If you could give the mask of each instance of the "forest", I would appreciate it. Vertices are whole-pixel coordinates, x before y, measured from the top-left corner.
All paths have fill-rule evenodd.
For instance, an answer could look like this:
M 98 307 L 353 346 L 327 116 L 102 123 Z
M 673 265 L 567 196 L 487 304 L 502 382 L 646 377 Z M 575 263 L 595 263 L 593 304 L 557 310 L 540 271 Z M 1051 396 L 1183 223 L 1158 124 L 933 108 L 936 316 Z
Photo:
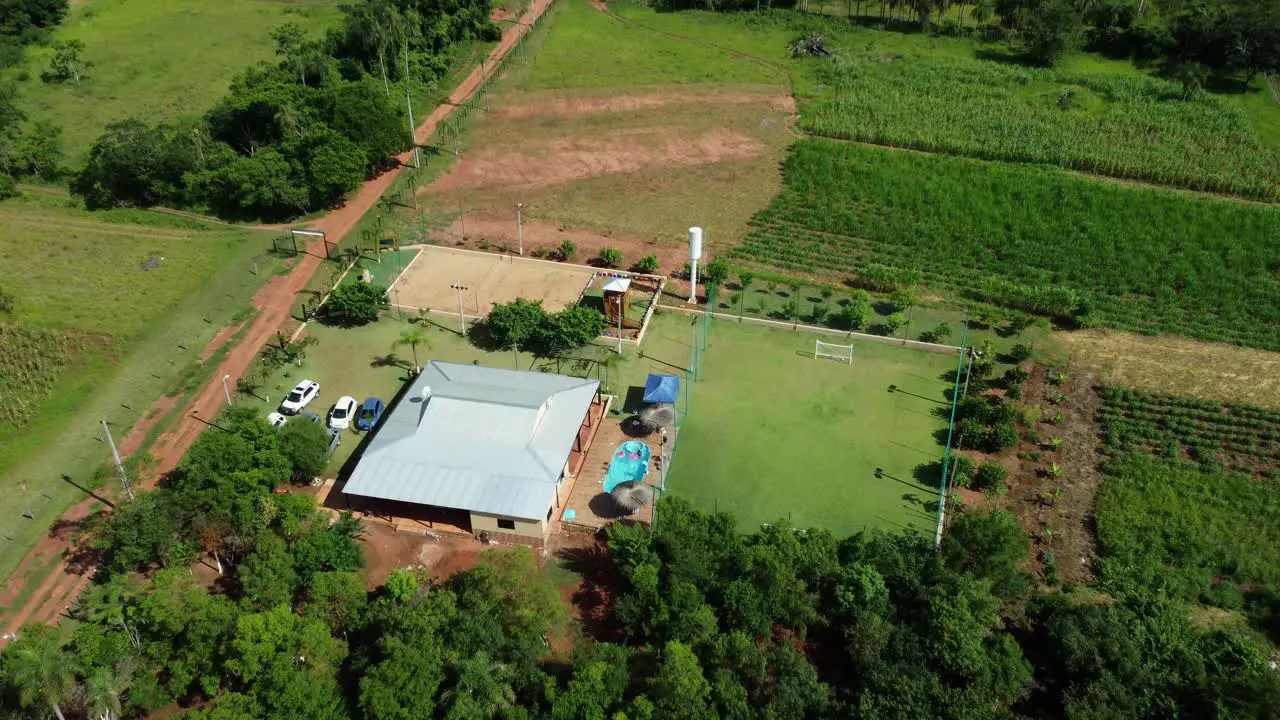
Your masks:
M 1046 595 L 1019 569 L 1029 542 L 1015 518 L 1003 512 L 961 514 L 938 548 L 918 533 L 866 532 L 843 538 L 778 522 L 743 535 L 730 514 L 701 512 L 678 498 L 663 498 L 657 528 L 615 523 L 602 545 L 569 551 L 558 559 L 611 597 L 597 623 L 576 624 L 530 550 L 484 552 L 479 566 L 440 580 L 401 570 L 370 591 L 361 577 L 360 523 L 347 515 L 330 519 L 305 495 L 270 492 L 323 454 L 323 435 L 310 423 L 290 423 L 281 434 L 250 413 L 232 409 L 196 442 L 170 485 L 121 506 L 95 532 L 102 568 L 65 627 L 28 626 L 0 657 L 0 717 L 140 717 L 166 708 L 199 720 L 394 718 L 902 718 L 1262 717 L 1280 707 L 1280 676 L 1268 669 L 1263 647 L 1247 634 L 1194 623 L 1186 605 L 1136 585 L 1107 597 L 1082 587 Z M 219 570 L 208 588 L 187 570 L 196 561 Z M 546 638 L 568 627 L 573 649 L 553 652 Z
M 16 194 L 16 181 L 21 178 L 35 176 L 54 180 L 60 172 L 59 159 L 61 152 L 58 128 L 50 124 L 29 122 L 21 111 L 13 86 L 0 80 L 0 200 Z M 0 0 L 0 71 L 20 63 L 26 46 L 46 39 L 50 30 L 58 25 L 66 15 L 67 0 Z

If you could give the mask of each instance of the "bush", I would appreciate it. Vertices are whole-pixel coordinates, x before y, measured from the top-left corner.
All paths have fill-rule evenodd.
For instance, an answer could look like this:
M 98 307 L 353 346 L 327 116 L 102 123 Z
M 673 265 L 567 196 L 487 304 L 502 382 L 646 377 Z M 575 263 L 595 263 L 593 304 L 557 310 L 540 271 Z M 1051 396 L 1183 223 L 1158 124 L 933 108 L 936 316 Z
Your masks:
M 1016 430 L 1011 423 L 1003 422 L 989 428 L 985 438 L 985 443 L 988 450 L 994 452 L 1015 446 L 1018 442 L 1019 436 Z
M 658 270 L 659 262 L 655 254 L 647 254 L 638 260 L 631 268 L 633 272 L 649 274 L 655 273 Z
M 925 331 L 920 334 L 919 338 L 920 342 L 939 343 L 950 337 L 952 331 L 950 325 L 943 321 L 933 328 Z
M 1046 584 L 1051 585 L 1057 585 L 1059 582 L 1059 578 L 1055 555 L 1052 549 L 1044 552 L 1042 559 L 1044 564 L 1044 576 Z
M 556 257 L 561 261 L 569 261 L 577 254 L 577 247 L 575 243 L 570 240 L 566 239 L 555 249 Z
M 978 467 L 974 476 L 974 487 L 979 490 L 990 491 L 997 491 L 1005 486 L 1007 471 L 1001 466 L 995 463 L 985 462 Z
M 1011 389 L 1021 385 L 1028 379 L 1028 374 L 1026 370 L 1018 366 L 1007 369 L 1003 376 L 1003 384 L 1006 389 Z
M 1012 362 L 1017 363 L 1024 362 L 1030 358 L 1033 352 L 1032 348 L 1028 344 L 1018 343 L 1013 346 L 1009 352 L 1009 357 Z
M 605 247 L 600 250 L 597 257 L 597 262 L 601 267 L 612 268 L 618 268 L 623 262 L 623 258 L 622 254 L 618 249 L 610 247 Z
M 890 294 L 889 301 L 895 312 L 902 312 L 914 305 L 915 300 L 913 295 L 909 289 L 902 288 L 895 290 Z
M 969 488 L 973 486 L 975 466 L 973 460 L 969 456 L 957 453 L 952 458 L 953 465 L 952 472 L 950 476 L 950 482 L 954 487 Z

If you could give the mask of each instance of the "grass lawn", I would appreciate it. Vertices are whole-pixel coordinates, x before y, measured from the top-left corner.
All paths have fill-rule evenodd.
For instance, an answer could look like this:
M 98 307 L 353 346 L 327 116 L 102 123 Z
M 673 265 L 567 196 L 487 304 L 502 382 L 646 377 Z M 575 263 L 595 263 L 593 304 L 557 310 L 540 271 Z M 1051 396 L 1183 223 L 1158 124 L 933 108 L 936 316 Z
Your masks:
M 0 423 L 0 536 L 0 576 L 5 576 L 68 505 L 83 495 L 60 477 L 64 473 L 88 485 L 96 469 L 111 459 L 100 437 L 99 419 L 108 419 L 118 441 L 159 396 L 197 386 L 217 357 L 202 366 L 199 353 L 221 328 L 248 317 L 251 294 L 285 264 L 265 253 L 270 246 L 265 234 L 205 225 L 165 215 L 136 211 L 111 211 L 93 214 L 67 207 L 64 198 L 34 194 L 0 203 L 0 225 L 22 232 L 0 236 L 0 250 L 7 260 L 0 268 L 0 288 L 15 297 L 15 313 L 5 322 L 64 332 L 92 340 L 59 369 L 51 394 L 33 399 L 30 420 L 20 426 Z M 152 258 L 165 258 L 152 269 L 142 270 L 143 263 Z
M 339 16 L 337 1 L 271 0 L 97 0 L 74 4 L 66 22 L 54 33 L 53 41 L 79 40 L 85 43 L 84 58 L 92 64 L 81 83 L 46 84 L 39 79 L 53 54 L 51 47 L 30 47 L 25 64 L 6 79 L 18 78 L 23 110 L 34 120 L 49 120 L 62 127 L 67 158 L 77 164 L 107 124 L 134 116 L 152 122 L 159 119 L 202 115 L 225 93 L 232 78 L 245 67 L 274 56 L 275 44 L 269 35 L 277 27 L 293 21 L 315 36 L 336 23 Z
M 944 375 L 956 367 L 956 356 L 905 349 L 881 342 L 856 342 L 853 365 L 812 358 L 814 336 L 718 321 L 712 327 L 701 379 L 692 387 L 692 410 L 681 430 L 668 488 L 707 508 L 733 511 L 745 529 L 787 516 L 798 527 L 823 527 L 842 535 L 864 528 L 932 530 L 936 515 L 936 487 L 916 481 L 917 467 L 940 461 L 943 450 L 933 435 L 946 424 L 936 411 L 949 406 Z

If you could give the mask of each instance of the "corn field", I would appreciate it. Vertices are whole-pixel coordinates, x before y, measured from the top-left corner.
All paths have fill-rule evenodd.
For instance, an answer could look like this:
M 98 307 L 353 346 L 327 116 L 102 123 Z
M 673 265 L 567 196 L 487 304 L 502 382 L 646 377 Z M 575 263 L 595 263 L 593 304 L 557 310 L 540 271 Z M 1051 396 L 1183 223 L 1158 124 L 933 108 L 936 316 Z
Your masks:
M 1144 333 L 1171 333 L 1280 351 L 1280 208 L 1101 183 L 1050 168 L 1018 165 L 998 165 L 811 138 L 800 141 L 786 162 L 783 191 L 751 221 L 754 228 L 734 255 L 789 271 L 842 275 L 856 285 L 882 284 L 886 277 L 908 277 L 929 287 L 1085 325 L 1101 325 Z
M 1145 76 L 1082 73 L 1056 69 L 1035 69 L 976 59 L 928 57 L 902 59 L 853 57 L 826 65 L 822 81 L 831 88 L 831 97 L 804 109 L 802 125 L 811 134 L 995 160 L 1050 164 L 1085 172 L 1272 201 L 1280 199 L 1280 152 L 1264 145 L 1242 111 L 1205 91 L 1187 95 L 1181 85 Z
M 30 328 L 0 323 L 0 424 L 22 425 L 28 421 L 41 401 L 52 392 L 58 379 L 82 346 L 80 339 L 75 335 L 56 331 Z

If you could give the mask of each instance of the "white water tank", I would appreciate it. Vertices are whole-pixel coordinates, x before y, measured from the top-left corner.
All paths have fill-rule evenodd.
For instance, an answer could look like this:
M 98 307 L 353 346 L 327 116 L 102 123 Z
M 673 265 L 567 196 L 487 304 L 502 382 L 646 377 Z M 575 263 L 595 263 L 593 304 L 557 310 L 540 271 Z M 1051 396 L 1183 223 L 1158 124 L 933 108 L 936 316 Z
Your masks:
M 691 227 L 688 232 L 689 248 L 689 260 L 694 261 L 701 259 L 702 253 L 703 230 L 699 227 Z

